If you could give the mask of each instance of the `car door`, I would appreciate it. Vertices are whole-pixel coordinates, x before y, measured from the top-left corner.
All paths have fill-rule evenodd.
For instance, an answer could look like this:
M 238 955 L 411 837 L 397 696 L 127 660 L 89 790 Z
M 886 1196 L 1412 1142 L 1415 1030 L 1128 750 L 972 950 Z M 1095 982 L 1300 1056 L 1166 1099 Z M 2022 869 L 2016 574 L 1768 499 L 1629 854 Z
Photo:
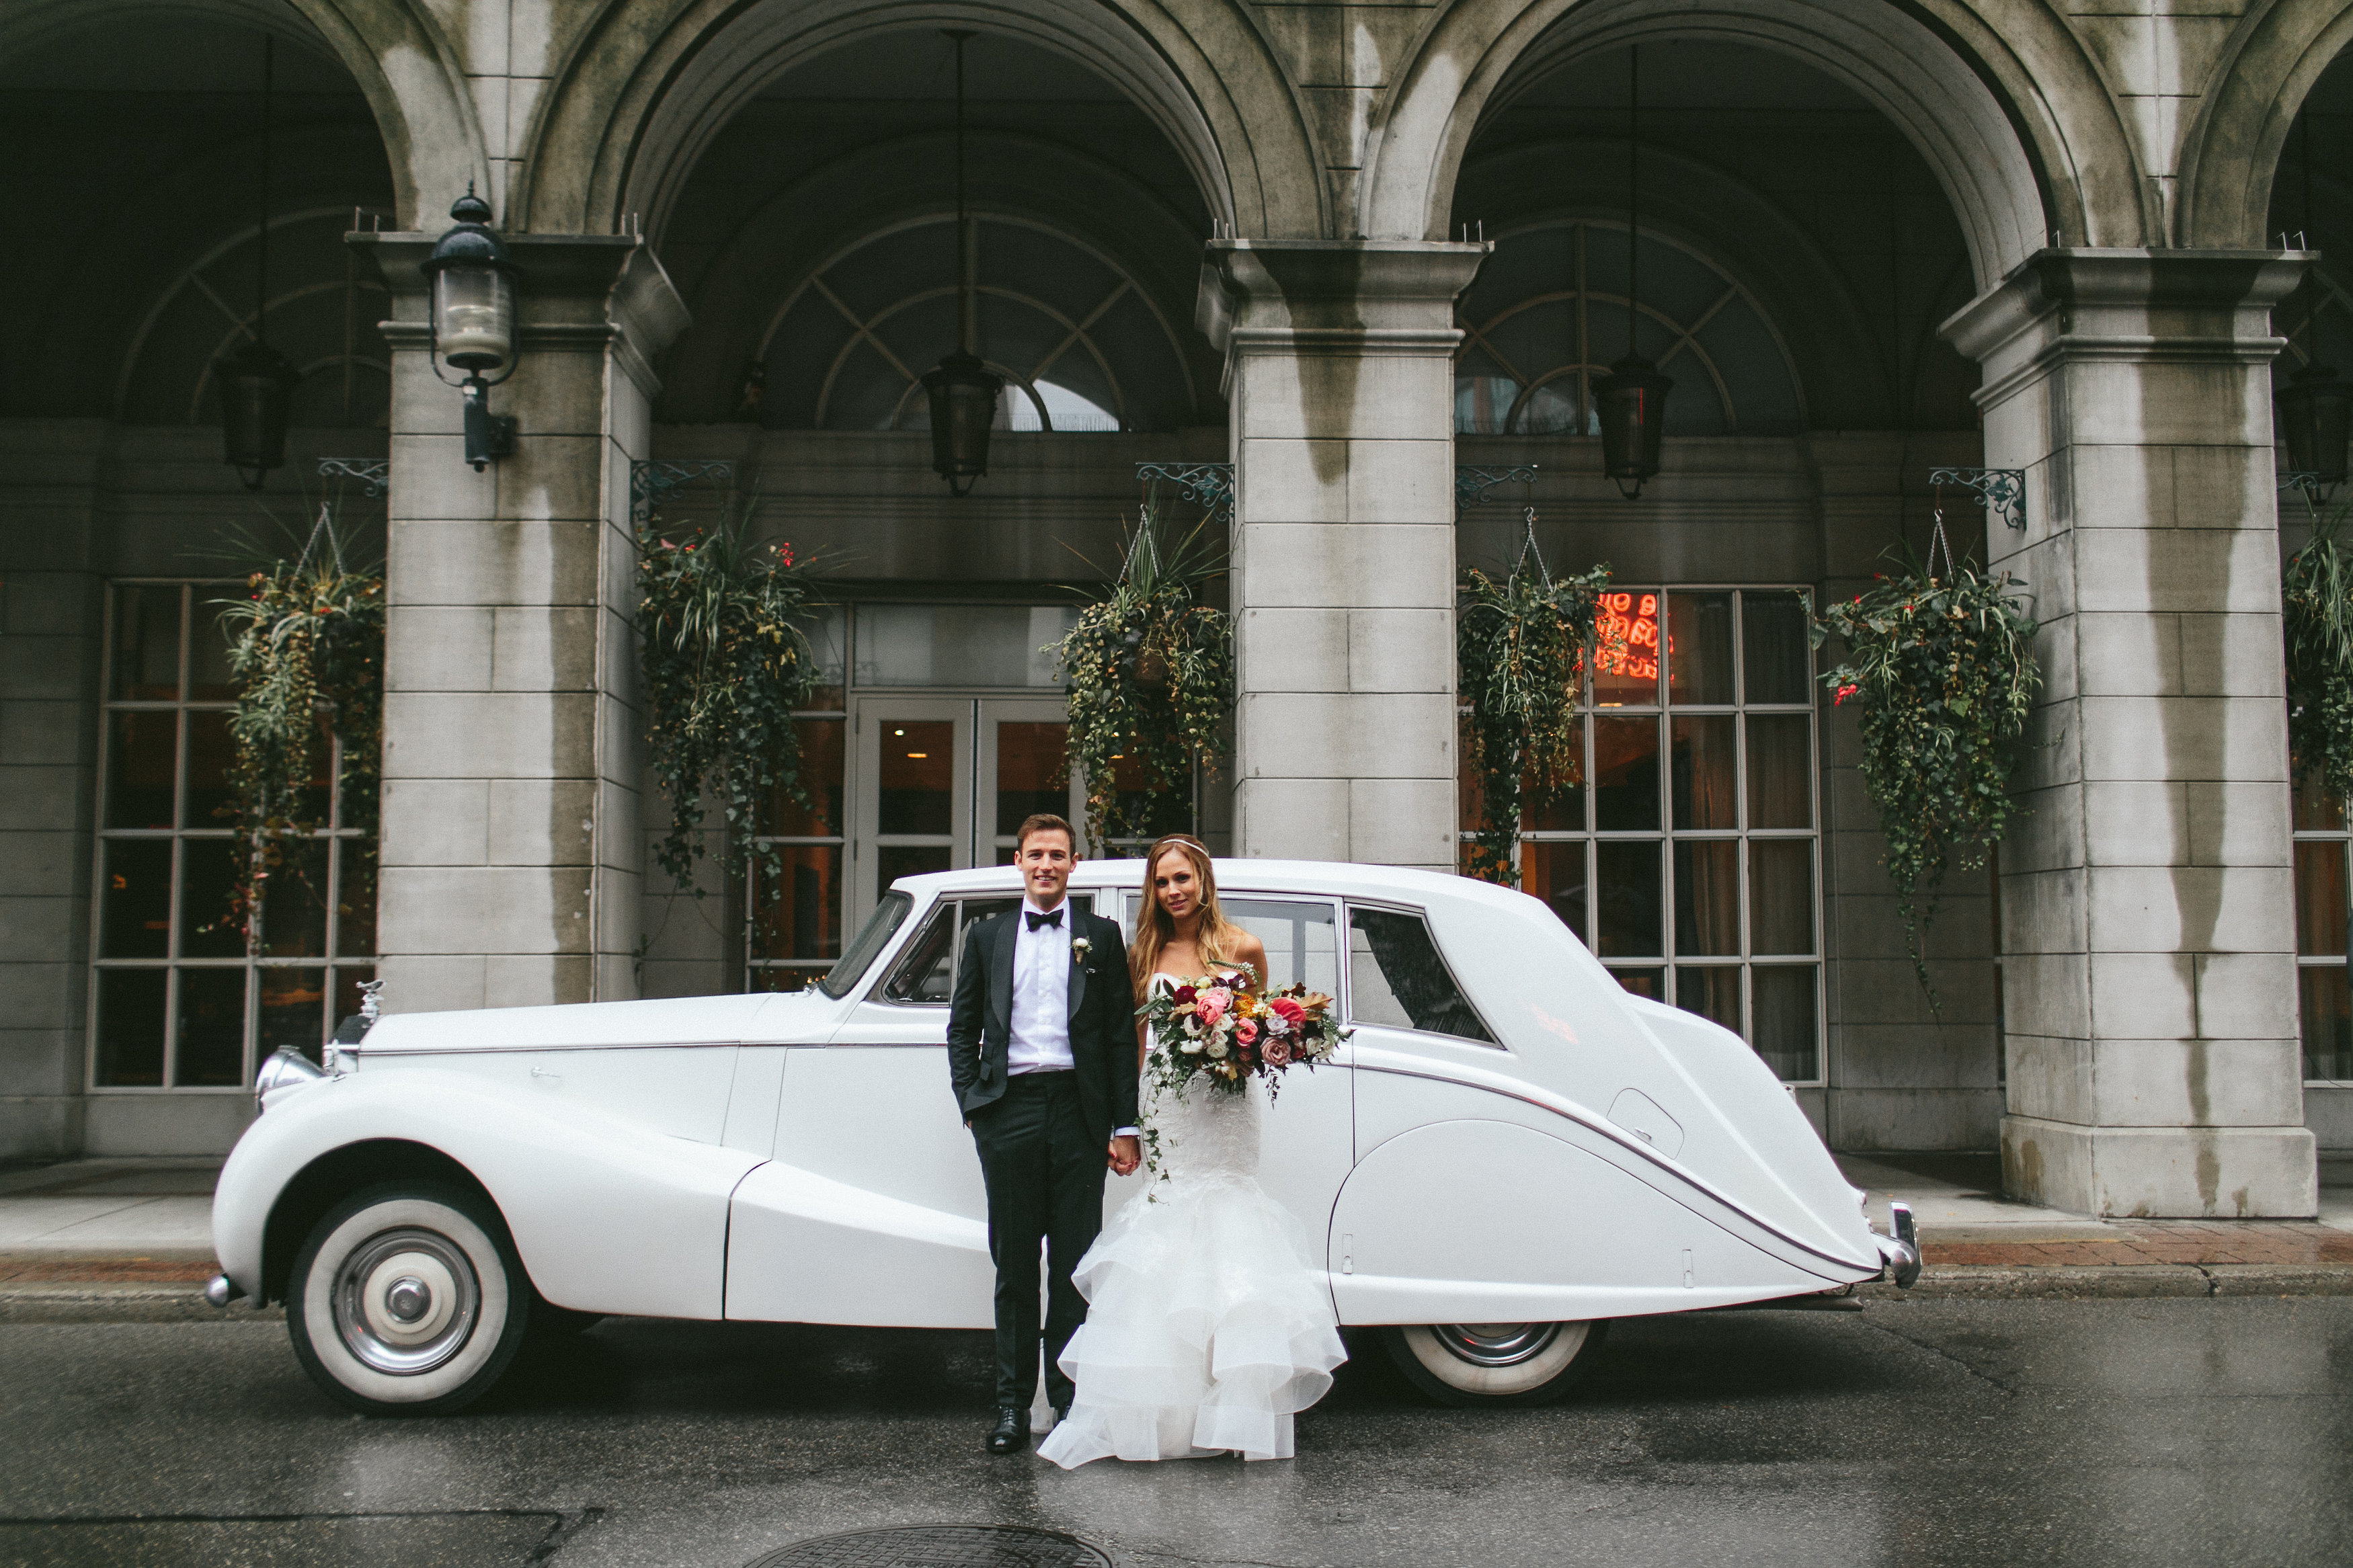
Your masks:
M 943 898 L 914 918 L 915 931 L 827 1044 L 789 1046 L 770 1163 L 748 1177 L 736 1194 L 729 1253 L 727 1316 L 732 1319 L 949 1328 L 988 1327 L 994 1276 L 987 1252 L 985 1193 L 975 1147 L 955 1103 L 945 1058 L 947 1015 L 965 934 L 976 921 L 1017 905 L 1015 897 Z
M 1335 1200 L 1354 1159 L 1352 1048 L 1344 1041 L 1329 1062 L 1314 1069 L 1294 1068 L 1284 1074 L 1263 1121 L 1259 1179 L 1262 1187 L 1301 1220 L 1320 1256 L 1324 1253 Z M 1260 938 L 1267 951 L 1267 984 L 1274 988 L 1303 982 L 1313 990 L 1337 997 L 1341 991 L 1337 909 L 1329 899 L 1249 894 L 1220 898 L 1220 907 L 1227 919 Z

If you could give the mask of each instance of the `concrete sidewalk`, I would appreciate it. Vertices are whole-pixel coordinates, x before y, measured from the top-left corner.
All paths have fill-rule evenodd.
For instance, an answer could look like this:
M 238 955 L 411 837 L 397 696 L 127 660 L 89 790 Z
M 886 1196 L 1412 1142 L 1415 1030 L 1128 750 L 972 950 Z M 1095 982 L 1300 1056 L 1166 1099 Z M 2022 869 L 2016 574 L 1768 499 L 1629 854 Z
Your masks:
M 1837 1156 L 1849 1182 L 1866 1192 L 1871 1218 L 1883 1227 L 1890 1199 L 1909 1203 L 1919 1224 L 1926 1268 L 1914 1294 L 1988 1297 L 2353 1294 L 2353 1158 L 2323 1160 L 2321 1217 L 2316 1221 L 2103 1220 L 2011 1201 L 1999 1194 L 1999 1160 L 1991 1154 L 1877 1153 Z M 0 1321 L 221 1317 L 201 1301 L 200 1286 L 216 1269 L 210 1244 L 210 1195 L 220 1161 L 111 1158 L 0 1172 Z M 1865 1294 L 1894 1295 L 1893 1286 L 1877 1285 Z

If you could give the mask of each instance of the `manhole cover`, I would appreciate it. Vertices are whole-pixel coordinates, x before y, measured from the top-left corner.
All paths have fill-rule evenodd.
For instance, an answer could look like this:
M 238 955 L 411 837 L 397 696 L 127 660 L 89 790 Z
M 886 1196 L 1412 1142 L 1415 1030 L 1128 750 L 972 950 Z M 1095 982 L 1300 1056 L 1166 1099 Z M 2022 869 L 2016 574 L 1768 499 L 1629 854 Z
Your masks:
M 1113 1568 L 1112 1559 L 1103 1551 L 1074 1537 L 1052 1531 L 993 1526 L 913 1526 L 852 1532 L 800 1542 L 759 1558 L 747 1568 Z

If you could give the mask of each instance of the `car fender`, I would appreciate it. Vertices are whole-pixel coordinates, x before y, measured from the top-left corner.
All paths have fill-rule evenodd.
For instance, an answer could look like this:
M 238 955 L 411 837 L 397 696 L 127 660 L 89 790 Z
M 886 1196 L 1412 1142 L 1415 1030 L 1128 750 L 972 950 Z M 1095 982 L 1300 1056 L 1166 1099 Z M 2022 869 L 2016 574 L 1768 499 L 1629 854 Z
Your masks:
M 264 1241 L 270 1216 L 290 1185 L 322 1159 L 356 1144 L 390 1142 L 421 1145 L 454 1161 L 480 1184 L 505 1219 L 526 1270 L 542 1296 L 558 1306 L 603 1313 L 718 1320 L 723 1313 L 728 1195 L 762 1158 L 745 1152 L 656 1132 L 619 1118 L 569 1106 L 559 1119 L 541 1103 L 466 1073 L 417 1070 L 340 1075 L 275 1093 L 231 1153 L 219 1180 L 213 1208 L 214 1244 L 224 1272 L 241 1291 L 258 1298 L 263 1291 Z

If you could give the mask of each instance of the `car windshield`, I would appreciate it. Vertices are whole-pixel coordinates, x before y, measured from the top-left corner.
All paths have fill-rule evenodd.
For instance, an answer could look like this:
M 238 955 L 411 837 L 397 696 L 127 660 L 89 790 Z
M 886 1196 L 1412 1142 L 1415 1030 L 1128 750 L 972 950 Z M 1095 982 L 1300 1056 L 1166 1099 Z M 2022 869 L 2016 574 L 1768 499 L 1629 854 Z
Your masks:
M 839 999 L 854 987 L 909 914 L 913 901 L 908 894 L 894 890 L 885 895 L 849 948 L 843 953 L 820 984 L 820 989 L 830 997 Z

